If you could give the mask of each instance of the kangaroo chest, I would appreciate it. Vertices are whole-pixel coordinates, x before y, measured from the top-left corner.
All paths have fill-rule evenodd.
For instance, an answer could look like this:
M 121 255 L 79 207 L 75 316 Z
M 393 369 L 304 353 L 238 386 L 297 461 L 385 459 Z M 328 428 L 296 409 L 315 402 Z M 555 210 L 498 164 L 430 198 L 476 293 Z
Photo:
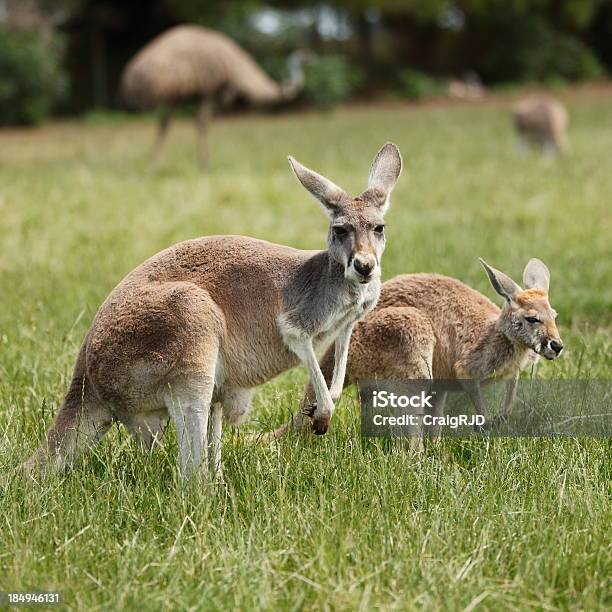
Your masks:
M 522 371 L 528 368 L 537 362 L 539 357 L 536 353 L 530 350 L 524 350 L 522 351 L 517 351 L 505 359 L 501 358 L 490 366 L 491 371 L 488 378 L 502 380 L 516 377 Z
M 363 317 L 375 307 L 380 293 L 380 283 L 371 283 L 355 289 L 356 295 L 347 294 L 343 299 L 321 319 L 319 328 L 313 339 L 316 348 L 320 348 L 331 343 L 341 330 L 354 323 Z

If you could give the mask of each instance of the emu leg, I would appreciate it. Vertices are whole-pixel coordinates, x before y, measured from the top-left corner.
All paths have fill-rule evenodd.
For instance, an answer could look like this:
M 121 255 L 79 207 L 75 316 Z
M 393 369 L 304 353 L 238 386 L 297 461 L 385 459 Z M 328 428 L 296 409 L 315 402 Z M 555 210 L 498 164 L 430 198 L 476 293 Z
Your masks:
M 202 169 L 205 170 L 208 168 L 209 160 L 209 156 L 207 142 L 207 134 L 210 123 L 212 119 L 213 110 L 212 101 L 208 99 L 204 99 L 201 103 L 196 116 L 196 125 L 198 133 L 198 151 L 200 164 Z
M 161 110 L 159 120 L 157 133 L 153 147 L 152 156 L 152 161 L 153 165 L 157 165 L 159 161 L 161 147 L 164 143 L 166 139 L 168 130 L 174 109 L 172 106 L 164 106 Z

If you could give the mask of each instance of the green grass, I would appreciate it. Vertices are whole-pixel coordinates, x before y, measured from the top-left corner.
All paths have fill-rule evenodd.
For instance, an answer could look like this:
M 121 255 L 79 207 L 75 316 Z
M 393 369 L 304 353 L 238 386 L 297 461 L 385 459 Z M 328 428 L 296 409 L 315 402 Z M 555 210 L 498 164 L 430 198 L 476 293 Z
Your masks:
M 383 264 L 385 278 L 408 271 L 434 271 L 454 275 L 493 296 L 477 260 L 479 256 L 518 279 L 528 258 L 541 257 L 552 269 L 551 298 L 567 350 L 558 362 L 541 364 L 536 377 L 612 377 L 611 148 L 612 107 L 608 97 L 582 98 L 570 102 L 572 151 L 559 161 L 517 155 L 505 107 L 413 108 L 394 106 L 316 114 L 240 118 L 216 122 L 212 134 L 212 168 L 207 176 L 197 172 L 192 126 L 182 121 L 173 133 L 161 167 L 152 172 L 146 158 L 153 128 L 147 121 L 69 123 L 0 135 L 0 471 L 7 476 L 36 447 L 67 387 L 78 347 L 100 302 L 128 271 L 155 252 L 185 238 L 214 233 L 247 234 L 307 249 L 324 246 L 325 217 L 292 177 L 285 158 L 290 153 L 355 193 L 364 187 L 370 160 L 383 142 L 390 139 L 400 146 L 406 163 L 388 217 L 388 245 Z M 602 609 L 610 605 L 610 443 L 602 439 L 447 440 L 421 457 L 390 451 L 384 444 L 361 440 L 354 393 L 342 399 L 329 435 L 317 440 L 285 439 L 269 449 L 249 444 L 239 430 L 224 431 L 225 485 L 204 484 L 184 490 L 177 481 L 173 432 L 152 456 L 138 452 L 124 430 L 117 428 L 74 471 L 32 487 L 9 475 L 0 486 L 0 589 L 60 589 L 70 609 L 255 609 Z M 258 390 L 249 430 L 264 431 L 280 424 L 296 406 L 306 376 L 294 370 Z

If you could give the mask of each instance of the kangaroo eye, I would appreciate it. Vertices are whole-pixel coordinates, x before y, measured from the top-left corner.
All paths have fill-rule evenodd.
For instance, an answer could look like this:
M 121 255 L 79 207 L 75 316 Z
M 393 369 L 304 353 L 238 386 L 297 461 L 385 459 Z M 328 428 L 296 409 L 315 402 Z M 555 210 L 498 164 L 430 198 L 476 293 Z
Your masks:
M 346 236 L 348 232 L 346 228 L 342 226 L 333 226 L 333 234 L 337 237 L 342 237 Z
M 383 234 L 385 225 L 378 225 L 374 227 L 374 232 L 378 234 Z
M 536 317 L 530 316 L 525 317 L 525 319 L 526 321 L 532 324 L 536 324 L 539 323 L 539 319 Z

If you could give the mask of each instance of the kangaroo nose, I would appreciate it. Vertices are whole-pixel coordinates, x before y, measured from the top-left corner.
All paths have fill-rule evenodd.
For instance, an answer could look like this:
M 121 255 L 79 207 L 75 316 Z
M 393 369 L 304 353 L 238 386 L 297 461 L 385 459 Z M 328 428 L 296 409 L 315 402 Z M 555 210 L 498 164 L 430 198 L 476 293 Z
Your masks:
M 368 277 L 371 273 L 374 267 L 373 263 L 368 261 L 364 261 L 357 257 L 355 257 L 354 262 L 354 268 L 360 275 L 364 277 Z
M 560 354 L 563 349 L 563 344 L 560 342 L 555 341 L 557 340 L 552 340 L 550 343 L 550 348 L 558 355 Z

